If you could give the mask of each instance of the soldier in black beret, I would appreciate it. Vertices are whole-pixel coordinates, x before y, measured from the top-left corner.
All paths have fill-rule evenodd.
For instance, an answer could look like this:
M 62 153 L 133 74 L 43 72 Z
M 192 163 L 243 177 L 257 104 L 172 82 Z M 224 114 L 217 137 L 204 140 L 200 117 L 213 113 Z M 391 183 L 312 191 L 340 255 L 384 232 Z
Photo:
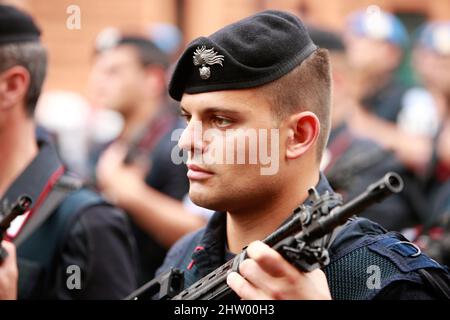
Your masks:
M 47 61 L 46 51 L 39 40 L 40 31 L 30 16 L 12 6 L 0 5 L 0 208 L 6 207 L 23 194 L 28 194 L 33 200 L 33 206 L 28 212 L 16 219 L 6 233 L 6 239 L 13 242 L 17 248 L 18 274 L 18 299 L 121 299 L 136 287 L 135 268 L 135 246 L 126 216 L 119 210 L 108 203 L 96 193 L 84 187 L 82 181 L 68 172 L 51 143 L 42 135 L 36 138 L 33 114 L 45 76 Z M 0 286 L 0 297 L 15 298 L 16 294 L 13 287 L 7 289 L 8 296 L 2 295 Z M 13 259 L 13 248 L 7 246 L 8 251 Z M 5 274 L 0 271 L 0 283 Z
M 189 44 L 179 59 L 170 82 L 169 93 L 175 100 L 179 100 L 181 111 L 188 123 L 178 143 L 188 154 L 188 177 L 190 181 L 190 196 L 196 204 L 217 211 L 210 220 L 206 228 L 185 237 L 172 248 L 158 274 L 175 267 L 184 270 L 186 288 L 233 257 L 247 246 L 248 259 L 239 264 L 238 272 L 228 274 L 227 283 L 241 299 L 311 299 L 434 298 L 439 295 L 425 285 L 418 270 L 449 276 L 442 267 L 424 255 L 403 237 L 388 232 L 378 225 L 364 218 L 349 220 L 337 234 L 330 247 L 330 263 L 325 268 L 306 273 L 298 271 L 277 252 L 258 240 L 263 239 L 292 217 L 292 212 L 298 205 L 307 201 L 309 187 L 315 186 L 319 193 L 332 190 L 319 167 L 330 129 L 331 85 L 329 56 L 326 50 L 318 48 L 310 38 L 302 22 L 294 15 L 278 11 L 264 11 L 227 26 L 209 36 L 197 38 Z M 221 158 L 223 148 L 232 145 L 232 152 Z M 261 157 L 263 147 L 270 147 L 270 157 Z M 374 265 L 384 271 L 374 275 L 372 270 Z M 371 275 L 377 281 L 371 282 Z

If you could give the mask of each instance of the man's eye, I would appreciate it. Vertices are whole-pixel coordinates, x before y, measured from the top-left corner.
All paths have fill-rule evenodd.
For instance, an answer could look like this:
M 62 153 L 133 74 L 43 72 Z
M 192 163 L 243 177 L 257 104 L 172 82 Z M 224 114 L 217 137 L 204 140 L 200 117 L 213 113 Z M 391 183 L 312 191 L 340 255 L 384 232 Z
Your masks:
M 222 117 L 215 116 L 213 120 L 214 123 L 217 127 L 222 128 L 226 127 L 232 124 L 232 121 L 229 119 Z

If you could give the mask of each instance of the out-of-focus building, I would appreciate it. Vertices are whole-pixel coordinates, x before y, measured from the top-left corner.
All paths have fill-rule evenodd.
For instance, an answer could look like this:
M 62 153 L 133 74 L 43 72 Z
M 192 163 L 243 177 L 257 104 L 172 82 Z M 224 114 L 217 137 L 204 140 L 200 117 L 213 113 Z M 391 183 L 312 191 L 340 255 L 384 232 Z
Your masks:
M 437 20 L 450 19 L 450 1 L 444 0 L 279 0 L 116 0 L 0 0 L 3 3 L 11 3 L 27 10 L 35 17 L 43 30 L 43 40 L 49 49 L 50 57 L 50 66 L 45 89 L 69 90 L 84 93 L 96 35 L 106 27 L 134 28 L 152 23 L 170 23 L 179 27 L 183 33 L 185 43 L 200 35 L 209 34 L 228 23 L 265 9 L 279 9 L 297 13 L 310 23 L 339 30 L 343 28 L 345 17 L 352 11 L 373 5 L 377 5 L 386 10 L 396 13 L 413 28 L 426 19 Z

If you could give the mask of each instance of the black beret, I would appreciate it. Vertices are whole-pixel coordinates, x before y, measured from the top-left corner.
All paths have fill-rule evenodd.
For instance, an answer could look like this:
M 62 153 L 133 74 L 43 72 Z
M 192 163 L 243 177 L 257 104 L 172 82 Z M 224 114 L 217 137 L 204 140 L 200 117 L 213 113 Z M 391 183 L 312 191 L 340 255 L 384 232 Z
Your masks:
M 14 7 L 0 4 L 0 45 L 4 44 L 21 42 L 30 41 L 38 41 L 41 33 L 39 29 L 34 22 L 31 16 L 21 11 Z
M 188 45 L 178 61 L 169 84 L 169 95 L 180 102 L 183 93 L 197 93 L 213 91 L 249 88 L 260 86 L 278 79 L 296 67 L 317 48 L 310 38 L 303 23 L 294 15 L 280 11 L 268 10 L 253 15 L 223 28 L 207 37 L 201 37 L 194 40 Z

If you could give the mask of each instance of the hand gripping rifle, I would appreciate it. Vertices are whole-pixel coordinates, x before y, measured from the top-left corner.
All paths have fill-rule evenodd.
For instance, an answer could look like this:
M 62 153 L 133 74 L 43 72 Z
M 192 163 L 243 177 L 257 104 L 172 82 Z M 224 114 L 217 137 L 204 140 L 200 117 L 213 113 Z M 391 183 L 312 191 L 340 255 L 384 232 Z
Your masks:
M 9 227 L 12 221 L 18 216 L 23 214 L 29 210 L 32 204 L 32 200 L 29 196 L 25 195 L 21 195 L 11 206 L 2 206 L 5 208 L 0 208 L 0 244 L 3 239 L 4 235 Z M 4 261 L 8 255 L 7 251 L 0 245 L 0 263 Z
M 368 186 L 363 193 L 343 205 L 342 198 L 339 194 L 326 192 L 320 196 L 314 187 L 309 190 L 310 205 L 301 205 L 295 209 L 291 220 L 262 241 L 272 247 L 299 270 L 303 272 L 309 272 L 317 268 L 326 266 L 329 262 L 328 249 L 336 233 L 336 228 L 344 224 L 352 216 L 359 213 L 375 202 L 379 202 L 389 195 L 400 192 L 403 188 L 403 182 L 400 176 L 391 171 L 378 181 Z M 242 252 L 217 269 L 184 290 L 183 272 L 174 268 L 151 281 L 128 296 L 126 300 L 149 299 L 153 298 L 160 299 L 187 300 L 208 300 L 229 299 L 237 297 L 225 281 L 229 272 L 234 271 L 238 272 L 240 263 L 247 257 L 245 249 Z

